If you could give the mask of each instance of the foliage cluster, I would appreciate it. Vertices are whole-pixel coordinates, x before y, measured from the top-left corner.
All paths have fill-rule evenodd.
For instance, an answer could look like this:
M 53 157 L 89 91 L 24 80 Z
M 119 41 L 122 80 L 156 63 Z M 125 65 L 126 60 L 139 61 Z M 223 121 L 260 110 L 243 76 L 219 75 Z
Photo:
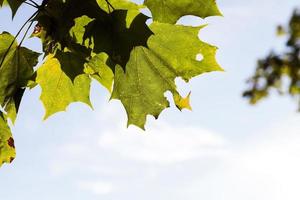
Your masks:
M 11 7 L 13 17 L 22 5 L 34 6 L 37 10 L 26 22 L 17 35 L 13 36 L 7 32 L 0 33 L 0 103 L 2 111 L 0 115 L 0 164 L 11 162 L 15 156 L 15 148 L 8 122 L 14 122 L 16 118 L 25 89 L 39 86 L 42 90 L 40 98 L 46 110 L 45 119 L 57 112 L 65 110 L 71 102 L 82 102 L 90 106 L 90 89 L 91 81 L 95 80 L 104 86 L 111 94 L 111 99 L 119 99 L 125 107 L 128 117 L 128 125 L 132 124 L 144 129 L 147 115 L 151 115 L 157 118 L 163 110 L 169 106 L 169 102 L 164 95 L 167 90 L 173 94 L 175 104 L 179 109 L 190 108 L 189 97 L 182 97 L 176 87 L 175 78 L 179 77 L 186 81 L 205 72 L 218 71 L 222 70 L 215 60 L 216 47 L 199 40 L 198 33 L 204 26 L 194 27 L 175 24 L 182 16 L 193 15 L 202 18 L 221 15 L 214 0 L 145 0 L 142 5 L 126 0 L 44 0 L 39 3 L 32 0 L 0 0 L 0 8 L 6 5 Z M 40 38 L 43 46 L 43 62 L 41 66 L 37 66 L 40 54 L 22 46 L 23 41 L 32 25 L 36 25 L 31 36 Z M 141 9 L 149 9 L 151 17 L 142 13 Z M 16 39 L 22 32 L 24 36 L 18 44 Z M 200 54 L 204 58 L 200 61 L 195 58 Z
M 244 92 L 244 97 L 248 98 L 251 104 L 255 104 L 261 100 L 267 97 L 272 90 L 273 89 L 277 90 L 279 94 L 286 95 L 284 94 L 290 95 L 299 99 L 299 109 L 300 107 L 300 12 L 296 10 L 293 14 L 288 26 L 287 30 L 281 26 L 278 27 L 278 35 L 288 35 L 288 39 L 286 45 L 287 49 L 285 53 L 280 54 L 272 52 L 265 58 L 258 61 L 258 65 L 254 74 L 248 81 L 250 86 L 248 90 Z

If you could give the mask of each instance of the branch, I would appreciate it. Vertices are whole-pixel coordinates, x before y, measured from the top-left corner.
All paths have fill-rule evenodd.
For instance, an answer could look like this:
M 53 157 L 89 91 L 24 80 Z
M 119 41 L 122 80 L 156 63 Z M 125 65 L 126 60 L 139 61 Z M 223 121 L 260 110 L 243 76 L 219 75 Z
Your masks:
M 39 8 L 34 4 L 30 3 L 26 1 L 24 3 L 31 6 L 35 8 Z

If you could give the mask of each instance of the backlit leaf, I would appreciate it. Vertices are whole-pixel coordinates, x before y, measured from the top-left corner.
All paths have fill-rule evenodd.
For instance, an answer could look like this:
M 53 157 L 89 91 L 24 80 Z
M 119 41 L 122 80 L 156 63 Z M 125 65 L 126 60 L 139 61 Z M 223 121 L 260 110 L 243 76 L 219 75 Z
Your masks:
M 85 70 L 87 74 L 89 74 L 100 83 L 110 92 L 112 91 L 112 87 L 114 78 L 114 74 L 112 70 L 108 65 L 107 62 L 110 62 L 108 61 L 108 57 L 106 54 L 102 53 L 102 54 L 95 55 L 86 65 L 86 69 Z
M 32 78 L 34 72 L 33 67 L 37 64 L 38 60 L 39 54 L 28 49 L 23 47 L 18 47 L 17 42 L 14 41 L 14 37 L 8 33 L 2 33 L 0 36 L 0 62 L 2 62 L 2 65 L 0 69 L 0 105 L 8 112 L 8 116 L 14 121 L 16 117 L 16 113 L 21 100 L 23 94 L 22 90 L 27 86 L 27 82 Z M 10 51 L 7 51 L 10 45 L 11 45 Z M 5 59 L 3 61 L 4 55 Z
M 162 111 L 170 105 L 164 95 L 166 91 L 172 92 L 176 106 L 180 109 L 191 109 L 189 101 L 189 96 L 185 98 L 180 96 L 175 84 L 175 78 L 180 77 L 187 81 L 191 78 L 206 72 L 217 71 L 222 71 L 215 59 L 216 47 L 207 44 L 199 40 L 198 33 L 202 27 L 190 27 L 159 23 L 153 23 L 150 28 L 155 34 L 149 38 L 148 45 L 149 48 L 141 47 L 137 47 L 133 50 L 129 61 L 126 66 L 126 72 L 117 67 L 115 74 L 115 83 L 112 98 L 121 100 L 128 114 L 128 125 L 133 124 L 143 128 L 146 121 L 147 115 L 152 115 L 157 118 Z M 202 54 L 204 58 L 200 61 L 196 60 L 197 54 Z
M 7 124 L 6 120 L 5 120 L 3 115 L 0 111 L 0 166 L 5 163 L 11 163 L 14 159 L 16 154 L 15 152 L 14 139 L 13 141 L 12 135 L 10 129 Z
M 182 16 L 191 15 L 197 16 L 203 18 L 211 16 L 216 16 L 221 15 L 221 14 L 216 4 L 216 0 L 145 0 L 144 4 L 151 10 L 153 17 L 154 20 L 160 22 L 175 24 Z
M 91 107 L 89 96 L 90 90 L 90 83 L 91 81 L 88 75 L 83 74 L 76 77 L 73 82 L 63 71 L 60 64 L 59 60 L 53 57 L 53 55 L 49 55 L 43 65 L 38 69 L 37 74 L 36 82 L 40 85 L 42 89 L 42 93 L 40 98 L 43 103 L 46 110 L 45 119 L 57 112 L 61 111 L 65 111 L 69 104 L 76 102 L 81 102 L 85 103 Z
M 194 27 L 175 24 L 182 16 L 191 15 L 203 18 L 210 16 L 221 15 L 214 0 L 146 0 L 140 5 L 128 0 L 44 0 L 38 2 L 41 6 L 33 16 L 32 21 L 28 18 L 26 23 L 15 38 L 21 38 L 29 24 L 33 21 L 35 26 L 34 30 L 31 36 L 40 38 L 44 52 L 42 66 L 37 66 L 39 54 L 24 47 L 20 47 L 13 36 L 7 33 L 0 34 L 0 109 L 3 113 L 0 118 L 0 163 L 9 162 L 14 158 L 14 146 L 9 127 L 7 122 L 15 122 L 20 104 L 25 90 L 39 85 L 42 89 L 40 98 L 45 108 L 45 119 L 57 112 L 64 111 L 72 102 L 82 102 L 92 107 L 90 100 L 90 87 L 92 79 L 96 80 L 111 93 L 111 98 L 120 100 L 124 106 L 128 116 L 128 125 L 133 124 L 144 129 L 146 121 L 148 115 L 158 118 L 162 111 L 171 105 L 166 96 L 166 92 L 172 93 L 174 104 L 179 110 L 186 109 L 191 110 L 190 100 L 191 94 L 180 94 L 175 83 L 175 79 L 180 78 L 187 82 L 192 78 L 207 72 L 222 71 L 215 58 L 217 48 L 200 40 L 199 32 L 204 26 Z M 13 17 L 25 0 L 0 0 L 0 7 L 7 5 L 12 8 Z M 152 17 L 145 15 L 143 8 L 151 10 Z M 33 1 L 27 1 L 27 5 L 33 4 Z

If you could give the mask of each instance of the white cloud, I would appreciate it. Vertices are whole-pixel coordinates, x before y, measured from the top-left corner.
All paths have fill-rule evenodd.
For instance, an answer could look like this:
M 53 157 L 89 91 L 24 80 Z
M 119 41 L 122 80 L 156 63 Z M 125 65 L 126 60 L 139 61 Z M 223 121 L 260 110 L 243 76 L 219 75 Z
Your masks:
M 55 177 L 72 177 L 72 180 L 81 184 L 76 185 L 90 194 L 101 194 L 106 193 L 110 196 L 134 192 L 134 195 L 143 198 L 147 189 L 152 188 L 156 190 L 161 190 L 161 182 L 172 179 L 173 175 L 177 176 L 181 179 L 185 179 L 186 174 L 192 178 L 195 168 L 204 174 L 212 169 L 212 164 L 223 157 L 227 152 L 226 148 L 228 144 L 226 140 L 218 134 L 200 127 L 190 126 L 183 127 L 169 124 L 160 119 L 160 121 L 149 120 L 148 127 L 146 132 L 134 127 L 126 128 L 125 124 L 120 125 L 113 120 L 120 115 L 121 111 L 115 108 L 118 106 L 109 104 L 102 109 L 98 109 L 101 114 L 95 112 L 94 119 L 89 122 L 89 127 L 76 124 L 71 128 L 75 130 L 71 135 L 68 141 L 62 142 L 52 154 L 50 170 Z M 176 185 L 182 183 L 179 181 L 171 182 L 166 185 L 177 187 Z M 106 185 L 101 183 L 104 180 L 111 184 Z M 84 181 L 88 177 L 92 177 L 91 181 Z M 100 130 L 98 133 L 94 130 Z
M 263 200 L 267 199 L 278 200 L 296 200 L 300 199 L 300 169 L 300 117 L 296 116 L 289 119 L 280 125 L 276 125 L 270 129 L 260 132 L 264 136 L 253 138 L 253 140 L 233 150 L 233 154 L 225 159 L 222 167 L 217 170 L 205 179 L 199 178 L 185 188 L 183 193 L 192 199 L 197 199 L 194 197 L 205 197 L 206 200 L 215 200 L 220 199 L 229 200 L 237 200 L 241 199 L 246 200 Z
M 92 181 L 82 181 L 78 183 L 78 187 L 79 189 L 87 191 L 92 193 L 96 195 L 105 195 L 111 193 L 113 190 L 112 184 L 104 182 L 102 182 L 96 181 L 98 182 Z
M 99 147 L 120 155 L 128 159 L 132 159 L 137 161 L 160 164 L 171 164 L 196 159 L 201 157 L 218 155 L 224 153 L 225 140 L 216 133 L 197 127 L 178 127 L 166 124 L 156 122 L 156 126 L 148 127 L 148 132 L 144 132 L 135 127 L 131 127 L 127 131 L 121 128 L 114 132 L 107 131 L 102 134 L 99 140 Z
M 263 200 L 267 199 L 278 200 L 300 200 L 299 188 L 300 184 L 300 116 L 294 116 L 271 128 L 266 129 L 252 135 L 253 138 L 242 141 L 228 141 L 218 134 L 200 127 L 183 127 L 169 124 L 151 120 L 146 133 L 134 127 L 126 129 L 125 124 L 121 125 L 112 123 L 112 119 L 119 115 L 120 110 L 115 109 L 116 105 L 110 105 L 101 110 L 103 118 L 99 113 L 95 113 L 95 122 L 91 121 L 92 127 L 80 129 L 79 125 L 74 124 L 76 131 L 81 133 L 73 136 L 71 140 L 59 147 L 54 160 L 52 170 L 59 176 L 71 175 L 79 184 L 77 186 L 89 193 L 101 195 L 105 194 L 109 197 L 117 199 L 121 196 L 127 199 L 134 195 L 135 199 L 155 199 L 160 200 L 165 199 L 180 200 L 185 199 L 194 200 L 198 199 L 213 200 Z M 97 135 L 94 130 L 102 130 Z M 88 177 L 93 177 L 88 181 L 83 181 Z
M 121 157 L 124 159 L 141 162 L 156 164 L 171 164 L 196 159 L 203 157 L 220 156 L 226 152 L 226 147 L 227 143 L 223 137 L 212 131 L 200 127 L 188 126 L 182 127 L 166 123 L 162 119 L 158 120 L 148 119 L 148 124 L 145 131 L 133 126 L 126 128 L 125 122 L 122 124 L 115 121 L 114 118 L 122 118 L 122 112 L 117 101 L 112 102 L 93 113 L 93 121 L 91 121 L 89 127 L 78 124 L 74 124 L 74 128 L 78 134 L 70 141 L 63 144 L 58 149 L 56 160 L 61 158 L 61 162 L 68 163 L 63 161 L 67 159 L 79 161 L 88 159 L 96 161 L 99 154 L 108 153 L 113 157 Z M 55 164 L 55 168 L 59 169 L 60 165 Z M 96 135 L 95 130 L 100 130 Z

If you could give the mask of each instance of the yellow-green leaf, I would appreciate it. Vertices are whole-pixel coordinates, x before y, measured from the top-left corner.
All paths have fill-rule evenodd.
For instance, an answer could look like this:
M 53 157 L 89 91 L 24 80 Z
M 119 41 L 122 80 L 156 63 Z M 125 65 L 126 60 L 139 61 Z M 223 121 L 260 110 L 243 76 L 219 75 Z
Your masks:
M 155 34 L 148 39 L 148 48 L 142 47 L 137 47 L 132 51 L 129 61 L 126 66 L 126 72 L 117 67 L 115 74 L 115 83 L 112 98 L 121 100 L 127 112 L 128 118 L 128 125 L 133 124 L 143 128 L 145 124 L 147 115 L 152 115 L 157 118 L 162 111 L 170 105 L 164 95 L 165 91 L 170 91 L 173 95 L 176 106 L 180 109 L 192 109 L 189 102 L 190 96 L 184 98 L 180 96 L 175 84 L 175 78 L 180 77 L 187 81 L 191 78 L 206 72 L 217 71 L 222 71 L 222 69 L 215 60 L 216 47 L 203 42 L 198 37 L 199 30 L 204 27 L 191 27 L 160 23 L 153 23 L 150 28 Z M 203 58 L 201 61 L 196 60 L 197 54 L 202 54 Z
M 14 159 L 16 154 L 15 149 L 14 142 L 10 129 L 7 124 L 7 122 L 4 118 L 3 114 L 0 111 L 0 166 L 5 163 L 11 163 Z
M 61 111 L 65 111 L 68 105 L 74 102 L 81 102 L 85 103 L 90 106 L 91 106 L 89 95 L 90 91 L 90 78 L 85 74 L 78 75 L 73 81 L 65 74 L 61 68 L 61 64 L 59 63 L 58 59 L 54 58 L 53 55 L 49 55 L 46 59 L 43 65 L 38 69 L 36 81 L 41 86 L 42 90 L 41 96 L 40 98 L 43 103 L 46 110 L 45 119 L 57 112 Z
M 85 72 L 90 75 L 100 83 L 110 92 L 112 91 L 112 87 L 114 78 L 114 74 L 110 67 L 106 64 L 108 61 L 108 55 L 104 53 L 102 53 L 94 56 L 86 65 L 86 67 Z
M 197 16 L 203 18 L 210 16 L 217 16 L 221 15 L 221 14 L 216 4 L 216 0 L 145 0 L 144 4 L 151 10 L 153 17 L 154 21 L 175 24 L 182 16 L 191 15 Z
M 22 90 L 27 86 L 27 82 L 32 78 L 34 72 L 33 67 L 37 64 L 38 60 L 39 54 L 28 49 L 23 47 L 19 47 L 13 36 L 8 33 L 2 33 L 0 36 L 0 63 L 2 63 L 0 70 L 0 104 L 8 113 L 8 117 L 13 121 L 15 120 L 17 111 L 24 91 Z

